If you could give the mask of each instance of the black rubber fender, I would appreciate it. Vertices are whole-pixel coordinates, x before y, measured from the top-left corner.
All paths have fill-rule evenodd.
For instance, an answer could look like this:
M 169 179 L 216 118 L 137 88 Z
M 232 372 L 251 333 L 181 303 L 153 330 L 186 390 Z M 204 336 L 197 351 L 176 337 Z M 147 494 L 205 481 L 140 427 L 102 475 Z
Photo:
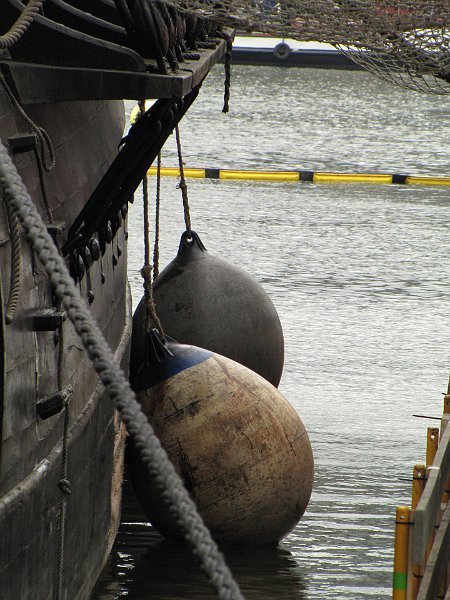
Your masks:
M 281 42 L 275 46 L 273 50 L 273 53 L 276 58 L 282 60 L 286 60 L 289 56 L 291 54 L 291 50 L 290 46 L 286 43 L 285 42 Z

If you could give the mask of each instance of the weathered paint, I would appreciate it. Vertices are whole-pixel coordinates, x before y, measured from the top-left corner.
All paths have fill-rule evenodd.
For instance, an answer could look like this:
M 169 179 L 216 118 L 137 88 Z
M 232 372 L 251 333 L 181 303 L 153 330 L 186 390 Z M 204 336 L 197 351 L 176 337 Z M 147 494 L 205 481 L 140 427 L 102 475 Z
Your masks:
M 313 479 L 313 456 L 307 432 L 297 412 L 275 388 L 260 376 L 230 359 L 214 354 L 211 358 L 184 371 L 139 394 L 139 399 L 162 444 L 182 478 L 214 538 L 228 543 L 245 544 L 259 544 L 276 543 L 295 526 L 305 511 L 311 494 Z M 129 462 L 133 482 L 140 500 L 151 522 L 167 537 L 180 537 L 180 532 L 163 508 L 152 485 L 135 460 L 130 449 Z

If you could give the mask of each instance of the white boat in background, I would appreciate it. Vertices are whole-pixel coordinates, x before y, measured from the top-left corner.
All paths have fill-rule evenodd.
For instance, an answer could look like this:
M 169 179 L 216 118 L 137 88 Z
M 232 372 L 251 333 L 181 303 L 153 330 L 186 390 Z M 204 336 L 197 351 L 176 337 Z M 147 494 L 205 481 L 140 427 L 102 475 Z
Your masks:
M 261 34 L 257 35 L 236 35 L 233 44 L 232 59 L 234 64 L 271 65 L 322 68 L 347 69 L 361 69 L 359 65 L 330 44 L 318 42 L 303 42 L 291 39 L 285 39 L 267 36 Z

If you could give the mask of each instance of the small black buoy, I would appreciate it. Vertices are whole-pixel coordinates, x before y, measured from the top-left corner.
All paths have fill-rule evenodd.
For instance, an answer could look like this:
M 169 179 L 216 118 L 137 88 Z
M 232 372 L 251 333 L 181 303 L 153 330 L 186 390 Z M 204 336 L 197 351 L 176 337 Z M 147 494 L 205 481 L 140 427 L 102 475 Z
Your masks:
M 185 231 L 181 237 L 178 254 L 153 282 L 153 294 L 156 310 L 164 330 L 168 335 L 182 343 L 204 348 L 238 362 L 259 374 L 276 387 L 280 381 L 284 360 L 284 340 L 281 324 L 275 308 L 269 297 L 260 284 L 242 269 L 207 252 L 198 234 L 193 231 Z M 141 300 L 135 312 L 133 323 L 133 337 L 131 355 L 131 371 L 133 377 L 135 358 L 143 355 L 144 349 L 143 335 L 145 314 L 145 301 Z

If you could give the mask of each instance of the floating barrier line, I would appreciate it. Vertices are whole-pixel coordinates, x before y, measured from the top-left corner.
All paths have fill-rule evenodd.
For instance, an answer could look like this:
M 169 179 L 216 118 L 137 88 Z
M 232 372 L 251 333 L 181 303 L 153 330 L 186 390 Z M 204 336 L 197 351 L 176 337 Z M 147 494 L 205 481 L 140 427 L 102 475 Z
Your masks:
M 203 178 L 227 180 L 240 180 L 290 182 L 335 183 L 359 183 L 429 185 L 442 186 L 450 186 L 450 176 L 439 177 L 427 176 L 413 176 L 398 174 L 345 173 L 339 173 L 312 171 L 267 171 L 245 170 L 235 170 L 208 168 L 184 168 L 184 175 L 188 178 Z M 166 168 L 161 168 L 161 175 L 180 177 L 179 168 Z M 156 175 L 156 167 L 151 167 L 148 171 L 148 175 Z

